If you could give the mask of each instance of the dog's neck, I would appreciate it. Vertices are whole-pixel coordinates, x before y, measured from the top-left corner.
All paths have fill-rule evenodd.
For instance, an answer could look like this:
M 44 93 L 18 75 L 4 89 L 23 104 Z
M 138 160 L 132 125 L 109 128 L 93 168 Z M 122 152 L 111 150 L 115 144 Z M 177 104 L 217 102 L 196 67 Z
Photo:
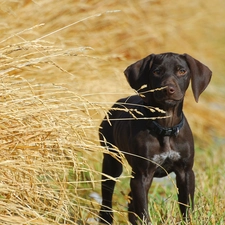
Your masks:
M 184 117 L 182 111 L 182 104 L 184 103 L 182 103 L 177 106 L 171 107 L 170 107 L 166 109 L 164 107 L 164 117 L 162 118 L 163 117 L 153 120 L 151 119 L 147 124 L 147 125 L 149 132 L 150 133 L 159 137 L 163 138 L 167 136 L 171 136 L 170 137 L 174 136 L 178 136 L 180 132 L 180 130 L 183 126 L 184 121 Z
M 164 112 L 159 116 L 158 112 L 154 113 L 155 112 L 151 113 L 153 117 L 156 117 L 155 121 L 161 126 L 166 128 L 173 127 L 179 124 L 181 121 L 183 117 L 182 109 L 183 107 L 183 100 L 175 105 L 171 106 L 172 105 L 160 105 L 156 103 L 152 102 L 151 104 L 147 104 L 149 105 L 158 108 Z M 159 117 L 159 119 L 156 118 Z
M 165 111 L 165 118 L 160 119 L 156 119 L 157 123 L 159 123 L 161 126 L 166 127 L 171 127 L 175 126 L 180 123 L 180 122 L 182 119 L 182 107 L 180 105 L 181 104 L 183 105 L 183 103 L 180 103 L 179 105 L 176 105 L 172 107 L 162 109 Z

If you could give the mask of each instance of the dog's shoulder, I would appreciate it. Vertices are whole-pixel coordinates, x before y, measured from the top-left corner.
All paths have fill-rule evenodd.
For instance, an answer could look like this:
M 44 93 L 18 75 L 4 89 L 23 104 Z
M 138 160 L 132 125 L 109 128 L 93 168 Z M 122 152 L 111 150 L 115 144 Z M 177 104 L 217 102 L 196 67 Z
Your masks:
M 144 114 L 145 114 L 145 108 L 143 99 L 139 96 L 138 95 L 134 95 L 132 96 L 127 96 L 129 97 L 119 99 L 112 107 L 109 112 L 110 112 L 111 116 L 114 117 L 123 118 L 138 117 Z
M 133 95 L 131 96 L 127 96 L 129 97 L 119 99 L 115 104 L 116 105 L 120 105 L 125 106 L 129 108 L 134 108 L 136 106 L 142 106 L 144 103 L 143 99 L 138 95 Z

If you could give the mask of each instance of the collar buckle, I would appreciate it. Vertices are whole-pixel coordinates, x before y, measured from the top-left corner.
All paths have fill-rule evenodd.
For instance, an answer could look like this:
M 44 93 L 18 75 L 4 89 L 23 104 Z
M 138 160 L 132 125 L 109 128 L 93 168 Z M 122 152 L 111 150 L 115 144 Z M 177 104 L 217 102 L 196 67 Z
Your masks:
M 184 118 L 183 114 L 182 113 L 182 118 L 180 123 L 177 125 L 176 126 L 167 128 L 163 127 L 155 121 L 151 121 L 153 122 L 151 123 L 149 131 L 154 133 L 160 136 L 173 136 L 177 137 L 179 134 L 181 127 L 182 129 Z

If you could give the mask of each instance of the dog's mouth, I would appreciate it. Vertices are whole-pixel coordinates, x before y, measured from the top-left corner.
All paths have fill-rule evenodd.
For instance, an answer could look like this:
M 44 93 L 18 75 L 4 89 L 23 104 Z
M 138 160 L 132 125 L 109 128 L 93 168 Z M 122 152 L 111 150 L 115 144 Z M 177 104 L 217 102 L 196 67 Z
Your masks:
M 166 88 L 161 91 L 154 92 L 154 97 L 157 102 L 162 103 L 168 104 L 170 105 L 174 105 L 181 101 L 184 97 L 185 96 L 181 93 L 182 92 L 178 90 L 174 90 L 174 92 L 172 92 L 172 93 L 167 90 L 167 88 Z
M 175 105 L 179 102 L 181 101 L 179 100 L 170 99 L 166 99 L 163 101 L 165 105 L 169 105 L 174 106 Z
M 153 89 L 149 90 L 140 91 L 139 94 L 142 98 L 143 96 L 145 99 L 148 94 L 152 94 L 153 97 L 155 101 L 159 103 L 161 105 L 173 106 L 177 104 L 181 101 L 182 101 L 184 97 L 184 93 L 182 93 L 180 89 L 173 86 L 168 85 L 168 86 L 157 87 Z

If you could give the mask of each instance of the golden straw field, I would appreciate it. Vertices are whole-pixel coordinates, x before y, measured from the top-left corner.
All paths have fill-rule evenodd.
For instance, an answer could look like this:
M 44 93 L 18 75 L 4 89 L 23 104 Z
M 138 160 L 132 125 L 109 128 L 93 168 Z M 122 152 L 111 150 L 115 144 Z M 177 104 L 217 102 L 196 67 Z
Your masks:
M 184 110 L 194 133 L 196 150 L 195 160 L 196 188 L 196 206 L 189 223 L 181 222 L 177 205 L 176 188 L 172 178 L 154 181 L 149 194 L 149 209 L 153 224 L 167 224 L 220 225 L 225 224 L 225 200 L 224 195 L 225 173 L 225 55 L 225 0 L 215 0 L 178 1 L 172 0 L 107 0 L 63 0 L 0 0 L 0 169 L 0 224 L 97 224 L 100 191 L 102 154 L 104 150 L 98 144 L 98 127 L 107 110 L 117 99 L 134 93 L 127 83 L 123 71 L 132 63 L 152 53 L 172 52 L 187 53 L 207 65 L 213 72 L 212 81 L 197 103 L 195 102 L 190 88 L 186 94 Z M 114 196 L 115 224 L 127 224 L 127 204 L 129 189 L 130 168 L 124 160 L 124 173 L 118 180 Z

